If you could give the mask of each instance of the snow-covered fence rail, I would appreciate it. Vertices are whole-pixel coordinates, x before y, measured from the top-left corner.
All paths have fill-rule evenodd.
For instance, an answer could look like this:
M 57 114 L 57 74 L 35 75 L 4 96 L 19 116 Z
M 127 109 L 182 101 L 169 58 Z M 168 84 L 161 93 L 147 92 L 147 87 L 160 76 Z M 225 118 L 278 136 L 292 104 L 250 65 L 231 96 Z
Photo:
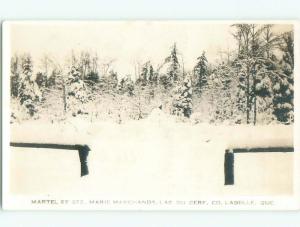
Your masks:
M 56 149 L 71 150 L 76 150 L 78 151 L 81 168 L 81 177 L 89 174 L 87 159 L 90 149 L 88 145 L 84 145 L 76 144 L 75 145 L 71 144 L 64 144 L 44 143 L 28 143 L 16 142 L 12 142 L 11 141 L 10 146 L 16 147 L 33 148 Z
M 260 153 L 265 152 L 263 153 L 271 152 L 269 153 L 278 152 L 283 153 L 290 152 L 294 152 L 294 148 L 292 147 L 268 147 L 262 148 L 264 147 L 259 147 L 257 148 L 241 148 L 227 149 L 225 150 L 224 165 L 224 167 L 225 185 L 234 185 L 234 160 L 235 154 L 242 153 Z

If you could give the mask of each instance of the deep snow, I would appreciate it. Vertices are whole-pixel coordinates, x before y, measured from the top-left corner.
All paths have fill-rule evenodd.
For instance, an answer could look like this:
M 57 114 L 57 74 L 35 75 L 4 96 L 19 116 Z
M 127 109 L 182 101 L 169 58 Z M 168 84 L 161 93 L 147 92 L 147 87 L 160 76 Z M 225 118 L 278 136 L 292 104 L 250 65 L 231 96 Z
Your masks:
M 293 126 L 271 125 L 262 126 L 240 125 L 233 126 L 225 125 L 194 124 L 187 122 L 183 123 L 172 117 L 156 109 L 147 119 L 120 124 L 109 122 L 88 122 L 77 117 L 71 118 L 64 122 L 51 124 L 36 120 L 11 125 L 11 142 L 35 142 L 56 143 L 87 144 L 92 148 L 88 159 L 90 172 L 88 176 L 80 178 L 80 166 L 77 152 L 58 150 L 45 149 L 11 148 L 11 177 L 10 188 L 12 193 L 27 195 L 68 196 L 83 196 L 86 192 L 91 197 L 95 196 L 103 198 L 177 198 L 197 198 L 207 195 L 211 196 L 234 195 L 287 195 L 293 192 L 293 153 L 236 154 L 235 169 L 235 186 L 224 186 L 224 153 L 226 148 L 237 147 L 293 146 Z

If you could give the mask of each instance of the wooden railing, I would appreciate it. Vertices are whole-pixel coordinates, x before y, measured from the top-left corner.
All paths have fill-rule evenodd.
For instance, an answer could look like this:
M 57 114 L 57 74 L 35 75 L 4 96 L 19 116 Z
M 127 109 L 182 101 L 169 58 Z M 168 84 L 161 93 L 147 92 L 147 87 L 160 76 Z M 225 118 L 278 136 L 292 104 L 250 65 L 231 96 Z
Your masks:
M 71 150 L 76 150 L 78 151 L 81 169 L 81 177 L 89 174 L 87 159 L 90 149 L 88 145 L 82 145 L 78 144 L 72 145 L 66 144 L 62 144 L 42 143 L 30 143 L 16 142 L 12 142 L 11 141 L 10 146 L 16 147 L 33 148 L 56 149 Z
M 242 153 L 265 153 L 269 152 L 271 153 L 278 152 L 283 153 L 290 152 L 294 152 L 294 148 L 292 147 L 270 147 L 264 148 L 258 147 L 260 148 L 240 148 L 228 149 L 225 151 L 224 164 L 225 185 L 234 185 L 234 160 L 235 154 Z

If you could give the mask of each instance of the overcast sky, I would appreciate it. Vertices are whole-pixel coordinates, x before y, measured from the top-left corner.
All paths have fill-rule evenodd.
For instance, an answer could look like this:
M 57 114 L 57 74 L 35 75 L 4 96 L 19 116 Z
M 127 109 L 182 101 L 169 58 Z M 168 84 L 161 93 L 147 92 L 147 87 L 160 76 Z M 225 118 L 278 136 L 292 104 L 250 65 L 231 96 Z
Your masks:
M 29 52 L 32 56 L 35 64 L 44 53 L 49 54 L 63 64 L 64 60 L 73 51 L 90 50 L 98 53 L 101 62 L 114 59 L 113 68 L 121 74 L 125 75 L 128 74 L 134 75 L 134 67 L 137 62 L 143 63 L 149 60 L 153 63 L 154 67 L 163 62 L 165 58 L 169 55 L 172 44 L 176 42 L 179 52 L 183 57 L 186 69 L 190 69 L 195 65 L 197 57 L 201 55 L 202 51 L 206 52 L 207 57 L 210 62 L 214 61 L 220 57 L 220 51 L 235 48 L 236 43 L 231 34 L 232 30 L 230 24 L 214 23 L 215 22 L 208 23 L 193 21 L 151 21 L 153 22 L 141 21 L 137 22 L 131 21 L 105 21 L 100 22 L 15 22 L 10 25 L 11 41 L 11 47 L 12 53 L 18 53 Z M 280 24 L 273 27 L 276 33 L 288 31 L 293 28 L 289 25 Z

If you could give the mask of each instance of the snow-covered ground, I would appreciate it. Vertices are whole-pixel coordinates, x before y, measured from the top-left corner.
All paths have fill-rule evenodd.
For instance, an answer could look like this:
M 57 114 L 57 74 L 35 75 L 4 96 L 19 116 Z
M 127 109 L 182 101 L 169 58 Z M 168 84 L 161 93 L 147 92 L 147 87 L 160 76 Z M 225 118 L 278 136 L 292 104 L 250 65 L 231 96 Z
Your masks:
M 44 123 L 37 120 L 11 125 L 11 136 L 13 142 L 36 142 L 82 144 L 87 144 L 92 148 L 88 158 L 90 175 L 80 178 L 80 165 L 77 151 L 22 148 L 11 148 L 11 177 L 10 188 L 12 193 L 26 195 L 58 196 L 56 195 L 75 196 L 87 195 L 105 198 L 173 198 L 198 198 L 202 196 L 241 195 L 287 195 L 293 192 L 293 153 L 273 153 L 235 154 L 235 186 L 224 186 L 224 150 L 231 147 L 258 147 L 281 146 L 293 146 L 293 127 L 282 125 L 256 126 L 244 125 L 231 126 L 227 125 L 217 126 L 205 124 L 180 123 L 174 118 L 155 110 L 147 119 L 120 124 L 109 122 L 95 122 L 91 123 L 77 117 L 68 120 L 62 123 Z

